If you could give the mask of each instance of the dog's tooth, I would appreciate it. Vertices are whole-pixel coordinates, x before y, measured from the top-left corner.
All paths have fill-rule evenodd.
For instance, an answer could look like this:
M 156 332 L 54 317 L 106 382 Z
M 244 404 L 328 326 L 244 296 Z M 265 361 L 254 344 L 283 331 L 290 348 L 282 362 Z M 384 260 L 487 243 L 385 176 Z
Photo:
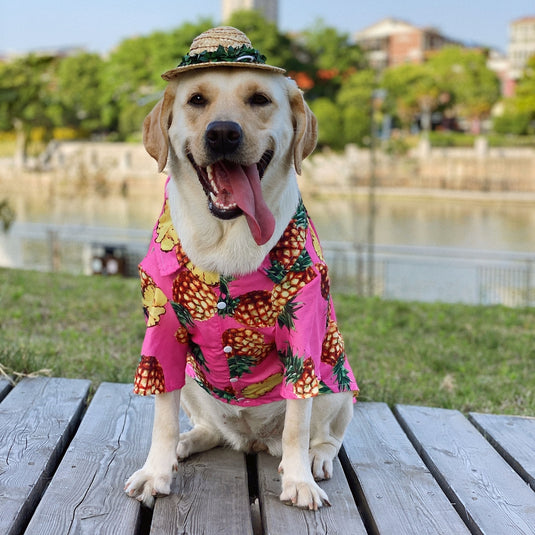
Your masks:
M 215 183 L 214 176 L 213 167 L 209 164 L 206 168 L 208 177 L 210 184 L 210 186 L 215 193 L 215 195 L 219 193 L 216 182 Z

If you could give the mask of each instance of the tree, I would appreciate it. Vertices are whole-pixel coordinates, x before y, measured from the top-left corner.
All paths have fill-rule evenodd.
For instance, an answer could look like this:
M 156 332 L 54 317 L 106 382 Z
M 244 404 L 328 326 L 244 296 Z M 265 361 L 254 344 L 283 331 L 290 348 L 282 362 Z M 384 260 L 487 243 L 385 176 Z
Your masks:
M 316 116 L 318 121 L 318 146 L 322 147 L 327 146 L 335 150 L 342 150 L 347 142 L 343 134 L 343 119 L 340 107 L 330 99 L 323 97 L 311 102 L 311 109 Z
M 107 129 L 118 132 L 123 138 L 133 132 L 139 131 L 143 119 L 164 91 L 165 83 L 161 78 L 162 73 L 174 67 L 188 51 L 193 38 L 212 26 L 212 21 L 203 18 L 197 24 L 187 23 L 171 32 L 155 32 L 147 36 L 137 37 L 124 40 L 111 54 L 103 69 L 102 80 L 102 122 Z
M 82 52 L 73 56 L 62 58 L 57 67 L 54 97 L 54 103 L 51 107 L 50 113 L 56 126 L 69 126 L 89 132 L 96 131 L 101 127 L 101 78 L 104 62 L 99 55 Z
M 228 21 L 228 25 L 238 28 L 248 36 L 254 48 L 267 57 L 266 63 L 287 69 L 289 71 L 300 69 L 302 65 L 295 52 L 295 42 L 291 40 L 288 36 L 279 32 L 276 24 L 266 20 L 262 14 L 254 10 L 239 10 L 232 13 Z
M 535 54 L 529 58 L 521 78 L 518 83 L 516 90 L 515 103 L 514 103 L 517 113 L 525 117 L 528 122 L 528 126 L 526 129 L 526 133 L 533 132 L 535 131 Z
M 50 129 L 52 124 L 49 114 L 49 107 L 53 99 L 52 93 L 54 80 L 54 71 L 56 64 L 56 58 L 46 55 L 35 55 L 31 54 L 7 63 L 0 64 L 0 128 L 14 128 L 16 135 L 16 145 L 14 161 L 16 166 L 23 166 L 26 162 L 29 137 L 32 128 L 40 126 Z
M 380 85 L 387 90 L 387 107 L 390 113 L 397 115 L 403 127 L 408 128 L 422 112 L 428 114 L 436 109 L 439 101 L 440 90 L 430 71 L 425 64 L 405 64 L 393 67 L 384 71 Z
M 480 50 L 457 47 L 446 47 L 430 58 L 427 65 L 442 93 L 448 94 L 449 101 L 448 106 L 454 108 L 457 114 L 472 120 L 474 133 L 478 133 L 481 120 L 489 116 L 493 105 L 498 100 L 500 93 L 500 84 L 496 74 L 486 66 L 486 55 Z
M 327 97 L 333 99 L 345 80 L 352 74 L 359 70 L 366 68 L 367 64 L 364 53 L 358 45 L 351 43 L 348 34 L 339 32 L 336 28 L 326 26 L 322 19 L 318 19 L 310 29 L 306 29 L 300 38 L 304 49 L 309 56 L 308 62 L 312 68 L 311 74 L 315 83 L 309 94 L 310 98 Z
M 516 89 L 515 96 L 504 100 L 502 104 L 503 112 L 494 118 L 494 130 L 499 133 L 508 134 L 526 135 L 535 132 L 535 54 L 528 59 L 528 60 L 522 75 L 518 82 Z
M 356 143 L 362 145 L 367 144 L 371 134 L 372 97 L 376 84 L 375 73 L 371 70 L 363 70 L 353 74 L 345 81 L 336 98 L 336 104 L 340 108 L 342 115 L 342 126 L 341 137 L 345 143 Z

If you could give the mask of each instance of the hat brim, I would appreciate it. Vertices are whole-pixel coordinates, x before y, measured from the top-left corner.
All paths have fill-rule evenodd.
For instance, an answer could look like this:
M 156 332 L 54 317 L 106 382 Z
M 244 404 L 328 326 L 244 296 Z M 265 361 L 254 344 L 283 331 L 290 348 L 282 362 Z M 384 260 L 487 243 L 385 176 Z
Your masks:
M 286 70 L 282 68 L 260 63 L 232 62 L 218 61 L 220 62 L 208 62 L 182 66 L 167 71 L 161 75 L 162 79 L 169 81 L 174 79 L 180 75 L 186 72 L 197 69 L 214 68 L 223 68 L 234 67 L 241 68 L 258 69 L 282 74 L 286 73 Z

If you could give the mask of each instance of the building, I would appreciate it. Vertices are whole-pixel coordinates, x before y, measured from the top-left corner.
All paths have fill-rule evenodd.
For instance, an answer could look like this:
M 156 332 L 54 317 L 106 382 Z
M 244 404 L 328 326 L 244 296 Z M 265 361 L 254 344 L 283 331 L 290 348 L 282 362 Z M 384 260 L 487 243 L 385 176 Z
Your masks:
M 386 18 L 354 34 L 354 40 L 365 52 L 372 67 L 379 70 L 404 63 L 423 63 L 431 52 L 440 49 L 447 45 L 458 43 L 444 36 L 436 28 L 420 28 L 402 20 L 393 18 Z
M 490 49 L 488 52 L 487 63 L 487 67 L 496 74 L 500 81 L 500 85 L 501 95 L 505 97 L 510 97 L 514 95 L 515 87 L 515 82 L 510 75 L 510 66 L 509 61 L 506 55 L 500 51 L 495 49 Z
M 535 16 L 528 16 L 512 21 L 509 26 L 509 44 L 507 54 L 510 67 L 510 78 L 517 80 L 522 76 L 522 72 L 529 58 L 535 54 Z
M 270 21 L 276 23 L 278 22 L 278 0 L 223 0 L 222 5 L 222 15 L 223 21 L 227 21 L 233 12 L 239 10 L 256 10 L 262 13 L 265 18 Z

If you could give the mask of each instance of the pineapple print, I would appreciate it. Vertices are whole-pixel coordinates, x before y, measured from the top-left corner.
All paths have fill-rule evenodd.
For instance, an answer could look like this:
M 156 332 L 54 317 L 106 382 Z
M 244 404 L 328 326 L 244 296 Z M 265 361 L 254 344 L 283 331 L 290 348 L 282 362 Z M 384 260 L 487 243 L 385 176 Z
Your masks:
M 205 371 L 208 372 L 210 371 L 206 365 L 205 359 L 199 346 L 195 344 L 192 344 L 192 351 L 187 353 L 186 361 L 192 368 L 195 373 L 196 379 L 205 387 L 210 390 L 212 389 L 212 385 L 209 382 L 205 374 Z
M 134 384 L 134 393 L 141 395 L 159 394 L 165 392 L 165 384 L 163 371 L 161 366 L 157 359 L 153 357 L 142 356 L 142 357 L 137 369 Z
M 264 334 L 247 328 L 245 329 L 230 329 L 224 332 L 222 336 L 222 341 L 224 345 L 233 349 L 227 355 L 231 376 L 240 377 L 245 373 L 251 373 L 251 367 L 258 365 L 264 360 L 275 347 L 275 343 L 265 343 Z
M 323 340 L 322 349 L 321 361 L 333 367 L 333 374 L 341 391 L 349 390 L 351 382 L 347 371 L 344 365 L 346 358 L 343 339 L 337 325 L 333 320 L 329 320 L 327 331 Z
M 320 382 L 315 373 L 314 363 L 311 357 L 304 359 L 297 355 L 293 355 L 291 348 L 288 346 L 286 353 L 281 355 L 281 357 L 286 369 L 285 374 L 286 383 L 292 383 L 294 392 L 298 398 L 307 398 L 317 396 L 320 391 Z
M 186 327 L 182 325 L 181 326 L 175 333 L 175 339 L 181 344 L 185 344 L 185 345 L 189 344 L 190 340 L 190 335 Z
M 296 319 L 296 312 L 301 308 L 299 303 L 295 303 L 295 296 L 299 291 L 317 276 L 311 265 L 304 271 L 297 272 L 291 271 L 281 280 L 280 284 L 276 284 L 271 295 L 271 301 L 273 309 L 273 313 L 277 318 L 278 323 L 281 328 L 284 327 L 291 329 L 295 328 L 294 320 Z
M 255 399 L 260 397 L 270 392 L 279 385 L 280 385 L 283 379 L 283 373 L 277 373 L 268 377 L 262 381 L 248 386 L 242 390 L 242 395 L 247 398 L 251 399 Z
M 180 266 L 186 266 L 186 265 L 191 262 L 183 249 L 180 240 L 177 244 L 176 253 L 177 260 Z
M 314 365 L 312 358 L 308 358 L 303 363 L 303 371 L 301 376 L 294 385 L 294 390 L 297 396 L 301 398 L 306 398 L 316 396 L 319 394 L 319 390 L 320 384 L 318 379 L 315 374 Z
M 344 343 L 340 332 L 335 321 L 329 320 L 327 331 L 323 340 L 321 360 L 331 366 L 335 366 L 339 358 L 344 352 Z
M 160 244 L 161 251 L 170 252 L 179 241 L 170 216 L 168 202 L 166 201 L 163 213 L 160 217 L 156 231 L 157 235 L 155 241 Z
M 230 295 L 229 284 L 233 279 L 230 277 L 224 277 L 222 276 L 218 278 L 220 294 L 219 300 L 217 306 L 217 311 L 220 316 L 225 317 L 233 314 L 240 300 L 239 298 L 234 298 Z
M 275 324 L 277 318 L 273 313 L 271 302 L 271 293 L 267 291 L 263 291 L 259 290 L 246 293 L 239 297 L 239 302 L 234 311 L 234 319 L 242 324 L 254 327 L 261 328 L 272 326 Z
M 158 324 L 160 320 L 160 316 L 166 313 L 165 306 L 167 303 L 167 299 L 162 290 L 158 287 L 150 276 L 140 267 L 139 271 L 141 282 L 142 300 L 143 308 L 148 328 Z
M 330 294 L 330 280 L 328 272 L 328 268 L 326 264 L 322 263 L 317 263 L 315 267 L 320 274 L 321 278 L 321 293 L 323 298 L 327 300 Z
M 304 205 L 300 202 L 295 215 L 288 225 L 279 241 L 270 252 L 271 267 L 267 270 L 267 274 L 274 283 L 280 283 L 286 274 L 288 270 L 292 269 L 295 263 L 304 250 L 306 240 L 308 224 L 308 217 Z
M 192 352 L 187 355 L 187 361 L 193 368 L 195 375 L 195 380 L 199 386 L 203 388 L 209 394 L 218 396 L 223 401 L 227 402 L 227 403 L 236 399 L 236 393 L 230 386 L 225 388 L 224 390 L 213 386 L 208 380 L 204 371 L 203 368 L 208 369 L 200 363 L 198 355 L 194 355 Z
M 187 270 L 183 270 L 177 276 L 173 284 L 173 300 L 172 305 L 182 326 L 188 325 L 192 326 L 195 320 L 202 321 L 212 318 L 216 314 L 217 297 L 209 286 Z

